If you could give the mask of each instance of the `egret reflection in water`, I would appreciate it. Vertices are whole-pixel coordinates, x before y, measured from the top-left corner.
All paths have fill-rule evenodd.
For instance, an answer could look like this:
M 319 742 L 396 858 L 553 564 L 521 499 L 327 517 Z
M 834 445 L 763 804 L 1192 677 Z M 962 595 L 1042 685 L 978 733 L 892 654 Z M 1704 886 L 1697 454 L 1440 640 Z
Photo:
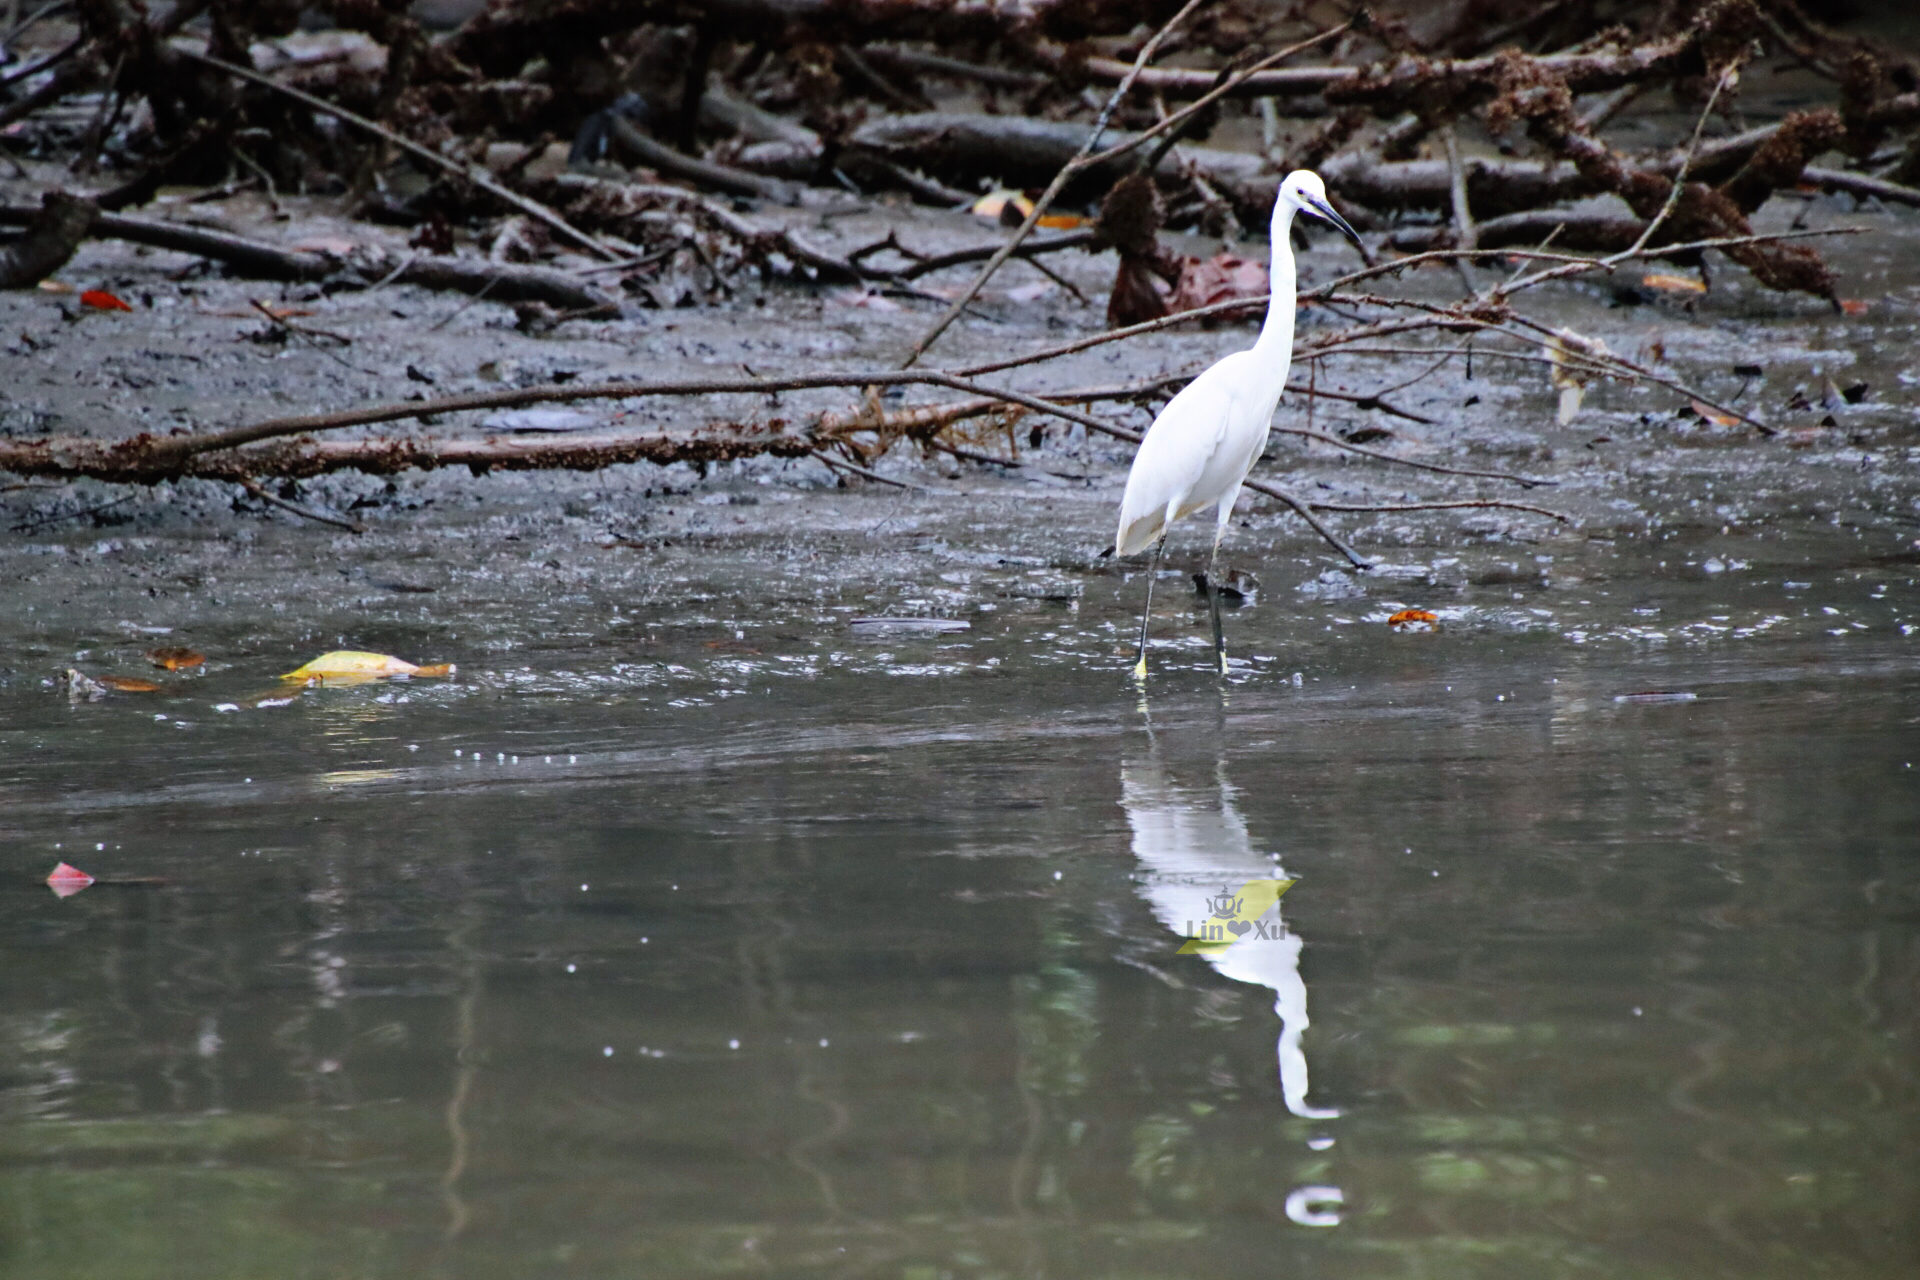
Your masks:
M 1185 787 L 1170 778 L 1156 747 L 1122 764 L 1122 800 L 1132 832 L 1132 848 L 1144 871 L 1142 891 L 1157 919 L 1176 935 L 1187 937 L 1192 926 L 1214 914 L 1208 900 L 1259 878 L 1286 878 L 1278 862 L 1254 851 L 1225 774 L 1224 761 L 1217 763 L 1210 783 Z M 1308 1067 L 1301 1038 L 1309 1024 L 1305 984 L 1298 969 L 1303 941 L 1286 927 L 1280 904 L 1275 904 L 1273 924 L 1252 931 L 1229 947 L 1202 951 L 1208 963 L 1227 978 L 1272 989 L 1281 1026 L 1278 1042 L 1278 1071 L 1285 1105 L 1294 1115 L 1314 1119 L 1336 1117 L 1339 1111 L 1308 1104 Z

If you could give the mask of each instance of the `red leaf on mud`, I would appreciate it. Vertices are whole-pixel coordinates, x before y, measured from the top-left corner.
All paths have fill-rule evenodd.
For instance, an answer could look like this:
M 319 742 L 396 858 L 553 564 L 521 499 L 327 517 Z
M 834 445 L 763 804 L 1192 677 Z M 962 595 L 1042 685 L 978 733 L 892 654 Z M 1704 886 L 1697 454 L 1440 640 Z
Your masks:
M 1869 301 L 1862 299 L 1844 299 L 1839 302 L 1843 313 L 1850 315 L 1859 315 L 1866 314 L 1870 308 Z
M 132 307 L 114 294 L 101 290 L 89 290 L 82 293 L 80 299 L 82 306 L 94 309 L 113 311 L 133 311 Z
M 93 877 L 62 861 L 57 865 L 47 879 L 47 884 L 59 898 L 65 898 L 81 891 L 96 882 Z

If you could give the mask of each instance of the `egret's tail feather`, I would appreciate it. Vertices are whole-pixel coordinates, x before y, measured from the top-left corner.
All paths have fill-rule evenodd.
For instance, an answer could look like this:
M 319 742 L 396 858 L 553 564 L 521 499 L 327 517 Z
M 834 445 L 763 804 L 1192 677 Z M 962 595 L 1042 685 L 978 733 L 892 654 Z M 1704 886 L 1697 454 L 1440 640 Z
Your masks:
M 1121 525 L 1115 543 L 1115 554 L 1119 556 L 1133 555 L 1146 550 L 1158 540 L 1165 527 L 1164 511 L 1155 510 Z

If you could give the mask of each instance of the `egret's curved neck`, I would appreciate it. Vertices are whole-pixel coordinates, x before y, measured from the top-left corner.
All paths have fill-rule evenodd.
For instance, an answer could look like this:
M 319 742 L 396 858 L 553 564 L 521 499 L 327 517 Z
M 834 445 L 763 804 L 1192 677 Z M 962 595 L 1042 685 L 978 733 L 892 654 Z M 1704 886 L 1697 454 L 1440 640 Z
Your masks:
M 1295 262 L 1291 248 L 1290 233 L 1294 210 L 1288 207 L 1276 211 L 1271 224 L 1271 257 L 1270 278 L 1271 298 L 1267 314 L 1254 349 L 1268 360 L 1280 365 L 1282 380 L 1290 360 L 1295 318 Z

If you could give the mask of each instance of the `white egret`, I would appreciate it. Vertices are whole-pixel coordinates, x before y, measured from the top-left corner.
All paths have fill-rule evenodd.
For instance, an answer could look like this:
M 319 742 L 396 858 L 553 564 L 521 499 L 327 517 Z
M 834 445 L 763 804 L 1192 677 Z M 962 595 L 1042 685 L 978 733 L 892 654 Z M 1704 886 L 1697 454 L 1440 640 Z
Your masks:
M 1135 676 L 1144 680 L 1152 584 L 1171 525 L 1197 511 L 1217 505 L 1218 518 L 1206 579 L 1217 664 L 1222 675 L 1227 669 L 1215 564 L 1241 485 L 1267 443 L 1272 418 L 1289 373 L 1297 292 L 1290 233 L 1294 216 L 1301 211 L 1331 223 L 1358 246 L 1355 230 L 1328 204 L 1322 179 L 1310 170 L 1295 170 L 1280 183 L 1271 222 L 1271 296 L 1265 321 L 1254 347 L 1224 357 L 1191 382 L 1166 405 L 1144 436 L 1132 465 L 1121 506 L 1114 554 L 1129 555 L 1153 547 Z

